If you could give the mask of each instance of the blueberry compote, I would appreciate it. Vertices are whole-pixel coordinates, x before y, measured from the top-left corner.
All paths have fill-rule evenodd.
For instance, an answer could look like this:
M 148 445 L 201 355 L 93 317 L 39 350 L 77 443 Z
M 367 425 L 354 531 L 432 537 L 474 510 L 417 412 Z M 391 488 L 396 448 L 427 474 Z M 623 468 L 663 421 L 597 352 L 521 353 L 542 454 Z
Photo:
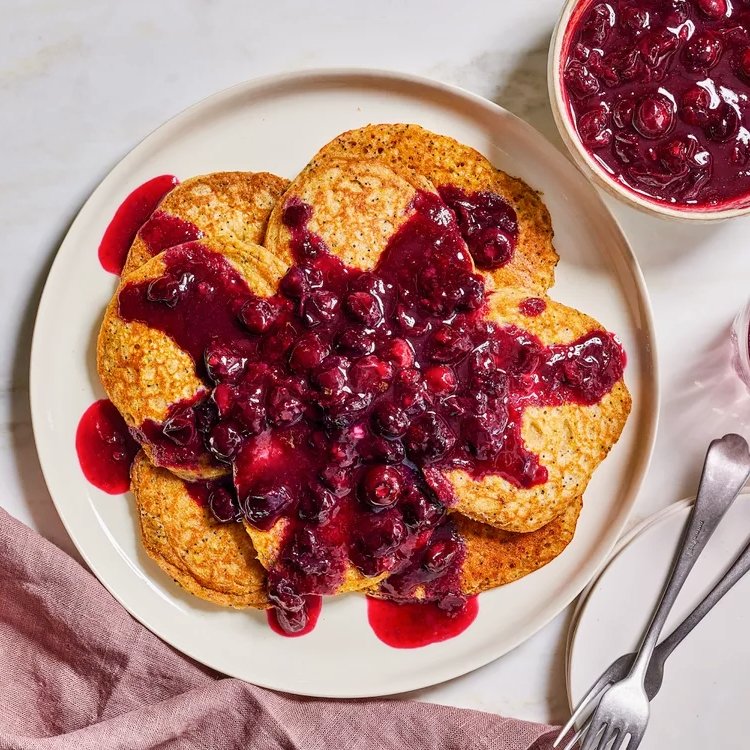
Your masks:
M 391 239 L 376 268 L 365 272 L 343 265 L 307 227 L 313 208 L 292 198 L 284 207 L 283 220 L 290 230 L 296 262 L 285 275 L 274 298 L 257 298 L 226 259 L 195 241 L 166 251 L 162 278 L 125 284 L 119 295 L 119 315 L 167 332 L 193 358 L 207 389 L 193 401 L 175 404 L 165 424 L 149 424 L 145 431 L 165 463 L 197 461 L 208 452 L 215 464 L 232 468 L 232 484 L 214 484 L 207 501 L 220 521 L 244 520 L 263 530 L 284 523 L 282 549 L 268 581 L 270 599 L 278 609 L 275 621 L 291 633 L 303 630 L 319 595 L 336 592 L 351 565 L 369 577 L 389 573 L 380 593 L 398 602 L 412 602 L 416 594 L 456 617 L 465 606 L 458 579 L 465 548 L 445 510 L 454 499 L 443 472 L 462 468 L 475 478 L 494 473 L 523 488 L 546 480 L 546 470 L 525 447 L 520 435 L 520 414 L 529 405 L 597 402 L 621 376 L 625 358 L 613 336 L 599 330 L 567 346 L 546 347 L 523 330 L 487 322 L 484 278 L 476 273 L 467 248 L 484 253 L 481 265 L 496 266 L 500 251 L 514 243 L 513 226 L 504 220 L 502 231 L 477 239 L 502 212 L 499 197 L 448 195 L 463 202 L 455 212 L 436 194 L 419 193 L 410 218 Z
M 569 26 L 563 52 L 564 80 L 570 114 L 583 145 L 613 178 L 649 199 L 685 208 L 712 209 L 746 205 L 750 189 L 750 116 L 747 105 L 750 88 L 750 4 L 745 0 L 616 0 L 606 3 L 583 0 L 577 8 Z

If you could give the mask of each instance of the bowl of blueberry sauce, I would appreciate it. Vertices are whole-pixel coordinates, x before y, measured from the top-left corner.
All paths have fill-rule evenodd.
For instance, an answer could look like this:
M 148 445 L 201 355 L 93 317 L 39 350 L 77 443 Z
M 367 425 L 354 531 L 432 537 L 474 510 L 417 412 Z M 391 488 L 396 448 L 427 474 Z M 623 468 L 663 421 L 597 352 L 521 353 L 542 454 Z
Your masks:
M 750 212 L 750 0 L 568 0 L 553 36 L 549 65 L 549 84 L 553 110 L 560 133 L 579 167 L 602 188 L 637 208 L 666 217 L 706 221 L 724 219 Z

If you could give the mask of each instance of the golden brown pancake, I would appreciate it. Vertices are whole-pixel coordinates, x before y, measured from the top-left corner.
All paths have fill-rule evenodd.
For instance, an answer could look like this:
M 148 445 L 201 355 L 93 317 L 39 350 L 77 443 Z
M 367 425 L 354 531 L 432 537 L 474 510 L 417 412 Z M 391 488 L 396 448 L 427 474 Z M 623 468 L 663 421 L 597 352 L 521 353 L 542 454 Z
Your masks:
M 582 507 L 581 498 L 577 498 L 557 517 L 538 530 L 524 534 L 503 531 L 472 520 L 458 513 L 451 515 L 466 545 L 466 554 L 461 570 L 461 590 L 466 595 L 476 594 L 517 580 L 544 566 L 560 554 L 572 540 Z
M 282 518 L 266 531 L 257 528 L 248 523 L 245 524 L 246 531 L 252 540 L 253 545 L 257 551 L 258 559 L 266 570 L 270 570 L 276 563 L 283 547 L 285 539 L 285 534 L 288 523 L 286 519 Z M 349 564 L 346 569 L 342 583 L 336 591 L 335 595 L 357 591 L 366 591 L 374 587 L 384 578 L 386 574 L 374 577 L 368 577 L 364 575 L 353 565 Z
M 142 451 L 136 458 L 131 471 L 131 488 L 135 496 L 138 509 L 142 543 L 149 556 L 171 577 L 187 591 L 201 598 L 223 606 L 265 608 L 269 606 L 266 594 L 266 577 L 264 568 L 259 564 L 251 541 L 239 523 L 222 524 L 216 521 L 208 508 L 200 505 L 190 494 L 187 483 L 167 471 L 154 467 Z
M 631 407 L 631 398 L 624 381 L 620 380 L 598 403 L 590 406 L 571 403 L 555 406 L 529 407 L 523 413 L 521 435 L 527 449 L 538 456 L 540 463 L 548 469 L 548 482 L 525 489 L 517 487 L 497 474 L 475 479 L 464 471 L 454 470 L 446 473 L 456 501 L 454 509 L 473 519 L 508 531 L 530 532 L 540 528 L 561 514 L 570 503 L 582 496 L 594 471 L 619 438 Z M 546 298 L 546 310 L 539 315 L 530 317 L 523 314 L 518 307 L 526 296 L 517 292 L 498 292 L 490 296 L 488 317 L 497 323 L 517 326 L 538 337 L 544 345 L 570 343 L 590 332 L 604 329 L 596 320 L 578 311 Z
M 341 158 L 368 158 L 402 172 L 410 170 L 424 178 L 437 188 L 452 185 L 470 193 L 486 191 L 500 195 L 515 209 L 519 228 L 518 242 L 513 257 L 505 266 L 485 273 L 493 278 L 496 287 L 522 287 L 542 293 L 554 284 L 554 271 L 558 258 L 552 244 L 553 231 L 550 216 L 539 194 L 522 181 L 497 169 L 480 153 L 450 137 L 433 133 L 417 125 L 405 124 L 376 124 L 343 133 L 323 147 L 294 183 L 309 179 L 310 173 L 318 173 L 326 163 Z
M 265 244 L 269 250 L 289 264 L 293 262 L 290 231 L 283 223 L 284 208 L 297 199 L 313 207 L 312 215 L 307 224 L 307 229 L 321 238 L 332 253 L 351 266 L 362 269 L 374 267 L 392 236 L 415 213 L 412 204 L 418 191 L 434 192 L 434 187 L 426 180 L 408 170 L 402 170 L 368 159 L 326 159 L 308 167 L 291 184 L 275 207 L 268 222 Z
M 582 498 L 576 498 L 560 515 L 538 530 L 527 533 L 508 532 L 477 522 L 458 513 L 452 513 L 450 517 L 465 546 L 465 554 L 458 570 L 459 584 L 457 593 L 469 596 L 502 586 L 526 576 L 543 567 L 561 554 L 573 538 L 582 506 Z M 421 602 L 429 598 L 424 586 L 419 586 L 408 595 Z M 367 594 L 380 598 L 385 595 L 377 589 Z
M 100 378 L 107 394 L 130 428 L 141 429 L 146 419 L 161 423 L 167 419 L 170 407 L 178 402 L 197 398 L 206 392 L 206 387 L 197 375 L 192 357 L 180 348 L 174 340 L 160 330 L 153 329 L 137 321 L 128 322 L 119 317 L 118 292 L 127 284 L 158 278 L 164 273 L 166 260 L 173 251 L 168 249 L 137 269 L 124 280 L 106 310 L 97 345 L 97 365 Z M 260 296 L 272 295 L 287 268 L 260 245 L 230 245 L 204 239 L 200 245 L 224 257 L 244 279 L 252 292 Z M 186 480 L 206 479 L 225 473 L 225 469 L 215 466 L 207 454 L 194 465 L 165 465 Z M 147 442 L 142 447 L 153 462 L 159 465 L 159 459 Z
M 299 238 L 284 222 L 284 209 L 302 202 L 310 207 L 306 228 L 347 264 L 364 270 L 374 267 L 395 234 L 415 212 L 415 197 L 452 185 L 468 193 L 496 192 L 516 210 L 520 238 L 508 264 L 485 274 L 488 297 L 487 317 L 498 324 L 523 328 L 546 345 L 569 343 L 603 327 L 591 318 L 544 296 L 553 282 L 556 261 L 549 215 L 538 195 L 524 183 L 496 169 L 481 154 L 453 140 L 412 125 L 375 125 L 342 134 L 325 146 L 291 184 L 266 173 L 218 173 L 185 181 L 166 197 L 158 209 L 194 225 L 205 235 L 198 243 L 227 259 L 257 296 L 271 296 L 294 259 Z M 199 379 L 192 357 L 165 334 L 141 323 L 125 321 L 119 314 L 118 291 L 106 311 L 98 342 L 98 369 L 107 394 L 133 430 L 144 438 L 143 451 L 133 467 L 132 481 L 139 508 L 143 541 L 149 555 L 187 590 L 220 605 L 268 607 L 265 571 L 275 568 L 284 544 L 289 520 L 282 518 L 268 531 L 233 523 L 221 524 L 192 498 L 184 481 L 153 465 L 158 457 L 141 429 L 147 420 L 163 424 L 175 403 L 201 398 L 210 388 Z M 548 471 L 547 482 L 524 489 L 494 474 L 477 480 L 464 471 L 446 470 L 437 480 L 424 471 L 442 499 L 452 500 L 451 515 L 467 547 L 460 573 L 461 590 L 466 596 L 513 581 L 545 565 L 563 551 L 572 538 L 581 508 L 581 497 L 594 470 L 619 437 L 630 409 L 630 396 L 622 379 L 595 405 L 568 404 L 526 408 L 520 424 L 524 445 Z M 120 287 L 161 277 L 168 265 L 170 249 L 152 258 L 145 241 L 139 236 L 133 244 Z M 196 462 L 164 466 L 183 479 L 213 478 L 226 472 L 205 453 Z M 372 590 L 387 574 L 368 578 L 350 563 L 337 593 Z M 530 297 L 543 297 L 546 308 L 538 315 L 524 314 L 521 302 Z M 440 203 L 439 215 L 450 225 L 455 216 Z
M 193 224 L 207 238 L 222 241 L 261 244 L 265 233 L 268 218 L 275 203 L 286 188 L 288 181 L 267 172 L 218 172 L 190 178 L 178 185 L 165 196 L 156 210 Z M 154 256 L 139 233 L 132 245 L 122 273 L 123 278 Z

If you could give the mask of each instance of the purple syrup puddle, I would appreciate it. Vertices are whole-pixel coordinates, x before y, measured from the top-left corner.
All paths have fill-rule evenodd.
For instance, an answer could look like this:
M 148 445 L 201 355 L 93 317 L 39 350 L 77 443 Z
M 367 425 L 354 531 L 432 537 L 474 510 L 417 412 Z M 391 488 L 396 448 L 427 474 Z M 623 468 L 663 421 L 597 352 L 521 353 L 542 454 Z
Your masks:
M 461 232 L 467 227 L 437 194 L 419 193 L 412 214 L 393 237 L 372 272 L 345 267 L 307 227 L 313 208 L 295 200 L 285 206 L 283 218 L 291 233 L 296 260 L 273 298 L 258 299 L 225 258 L 196 241 L 167 250 L 162 256 L 166 270 L 159 279 L 125 284 L 119 295 L 119 315 L 163 331 L 191 355 L 207 390 L 193 401 L 173 405 L 165 424 L 150 423 L 143 428 L 161 464 L 193 465 L 207 456 L 232 472 L 232 486 L 222 482 L 206 491 L 206 502 L 221 521 L 243 518 L 262 530 L 284 521 L 279 559 L 269 574 L 269 596 L 289 629 L 304 629 L 307 596 L 335 593 L 352 567 L 369 577 L 390 572 L 381 593 L 401 602 L 412 600 L 417 591 L 446 610 L 465 608 L 458 577 L 465 550 L 444 510 L 454 499 L 443 474 L 458 467 L 476 478 L 495 473 L 524 488 L 547 480 L 546 470 L 524 446 L 520 431 L 522 411 L 529 405 L 597 402 L 623 374 L 624 356 L 614 337 L 598 330 L 569 345 L 547 347 L 523 330 L 486 322 L 484 277 L 475 273 Z M 487 207 L 478 223 L 484 227 L 491 212 Z
M 748 89 L 750 82 L 750 8 L 744 3 L 721 0 L 616 0 L 606 3 L 592 1 L 580 3 L 570 23 L 562 57 L 569 114 L 586 149 L 613 178 L 633 190 L 656 201 L 683 207 L 727 208 L 746 204 L 750 190 L 750 132 L 748 128 Z

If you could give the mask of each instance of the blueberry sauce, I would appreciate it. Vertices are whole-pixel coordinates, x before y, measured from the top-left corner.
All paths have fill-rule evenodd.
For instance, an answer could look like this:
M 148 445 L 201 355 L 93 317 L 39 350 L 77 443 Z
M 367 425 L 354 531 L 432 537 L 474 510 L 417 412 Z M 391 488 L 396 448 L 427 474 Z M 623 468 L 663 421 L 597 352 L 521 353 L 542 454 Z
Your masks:
M 543 313 L 546 309 L 546 302 L 543 298 L 533 297 L 523 299 L 519 306 L 519 309 L 522 314 L 528 317 L 535 317 Z
M 308 634 L 315 628 L 322 608 L 322 596 L 311 595 L 304 597 L 305 601 L 303 609 L 298 612 L 291 612 L 275 607 L 267 611 L 268 624 L 275 633 L 287 637 L 296 637 Z
M 87 480 L 97 488 L 110 494 L 119 494 L 128 491 L 130 483 L 130 470 L 132 462 L 139 449 L 138 443 L 132 438 L 122 417 L 114 406 L 109 400 L 104 399 L 95 402 L 84 412 L 77 428 L 75 445 L 80 465 Z
M 139 230 L 155 210 L 161 201 L 180 181 L 172 175 L 162 175 L 148 181 L 130 193 L 119 207 L 104 233 L 98 252 L 98 256 L 103 269 L 118 276 L 123 268 L 130 248 Z
M 520 418 L 526 406 L 567 403 L 595 404 L 623 374 L 624 354 L 612 335 L 598 330 L 569 345 L 546 347 L 523 330 L 486 322 L 484 277 L 475 273 L 462 233 L 470 230 L 437 194 L 419 193 L 411 216 L 392 238 L 374 270 L 365 272 L 343 265 L 307 227 L 313 208 L 295 200 L 286 204 L 282 219 L 291 232 L 296 264 L 286 273 L 274 298 L 256 298 L 229 262 L 197 241 L 172 248 L 164 254 L 165 272 L 158 280 L 126 283 L 119 295 L 119 315 L 164 331 L 191 356 L 207 390 L 192 402 L 174 404 L 164 425 L 148 424 L 139 438 L 156 442 L 162 464 L 181 464 L 208 455 L 232 472 L 232 485 L 220 482 L 207 494 L 209 505 L 222 522 L 243 519 L 264 530 L 283 519 L 285 527 L 280 555 L 267 580 L 280 627 L 296 633 L 306 627 L 310 596 L 335 593 L 352 566 L 368 577 L 389 573 L 380 593 L 400 602 L 413 602 L 416 595 L 457 615 L 467 607 L 458 581 L 465 548 L 444 510 L 454 500 L 443 472 L 460 467 L 476 478 L 497 473 L 521 488 L 546 481 L 547 471 L 520 439 Z M 484 207 L 480 224 L 487 223 L 490 209 Z
M 608 2 L 582 1 L 573 14 L 563 47 L 564 82 L 570 116 L 586 149 L 614 179 L 648 199 L 684 208 L 711 209 L 745 206 L 750 195 L 750 122 L 747 97 L 750 90 L 750 7 L 742 0 L 613 0 Z
M 455 186 L 447 185 L 439 188 L 439 194 L 445 202 L 454 212 L 462 235 L 466 242 L 477 267 L 487 271 L 501 267 L 511 260 L 518 241 L 518 226 L 516 213 L 512 206 L 497 194 L 485 191 L 469 194 Z
M 392 648 L 418 648 L 455 637 L 468 628 L 477 616 L 478 610 L 478 601 L 476 595 L 468 598 L 460 609 L 455 611 L 447 610 L 436 603 L 402 603 L 370 597 L 367 598 L 369 624 L 378 638 Z

